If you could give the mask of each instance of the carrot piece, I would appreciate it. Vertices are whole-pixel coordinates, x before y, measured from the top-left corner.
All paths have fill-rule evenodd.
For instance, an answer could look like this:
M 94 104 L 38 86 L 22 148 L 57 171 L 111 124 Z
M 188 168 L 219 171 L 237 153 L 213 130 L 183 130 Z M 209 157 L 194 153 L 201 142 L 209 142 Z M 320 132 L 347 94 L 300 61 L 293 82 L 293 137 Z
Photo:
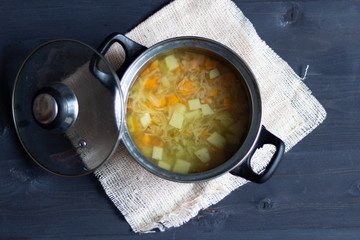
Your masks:
M 205 129 L 204 128 L 201 132 L 201 136 L 206 136 L 207 134 L 207 130 Z
M 149 107 L 152 109 L 155 109 L 153 102 L 150 101 L 149 103 Z
M 176 73 L 183 71 L 182 70 L 181 66 L 180 65 L 173 71 Z
M 218 89 L 212 89 L 214 90 L 210 90 L 208 93 L 208 96 L 213 97 L 217 96 L 218 92 Z
M 187 135 L 191 135 L 190 132 L 186 131 L 182 132 Z
M 141 134 L 138 127 L 137 120 L 136 121 L 135 117 L 132 117 L 132 121 L 134 126 L 135 132 L 139 137 Z
M 179 99 L 174 95 L 172 95 L 168 97 L 169 103 L 173 104 L 177 104 L 179 101 Z
M 132 99 L 129 99 L 127 105 L 127 111 L 129 112 L 133 111 L 133 103 Z
M 194 91 L 195 87 L 193 83 L 189 80 L 184 81 L 180 86 L 179 89 L 183 96 L 184 94 L 184 96 L 188 95 Z
M 209 148 L 209 153 L 218 153 L 219 152 L 219 148 L 212 146 Z
M 146 89 L 150 90 L 154 88 L 154 87 L 157 83 L 158 79 L 153 77 L 152 77 L 148 79 L 145 84 Z
M 150 70 L 148 67 L 147 69 L 143 71 L 141 75 L 142 77 L 146 75 L 150 72 Z
M 207 70 L 211 70 L 217 67 L 215 66 L 217 65 L 216 62 L 208 58 L 208 59 L 205 60 L 205 67 Z
M 157 138 L 153 138 L 153 142 L 155 146 L 162 147 L 164 145 L 160 138 L 156 137 Z
M 195 58 L 191 60 L 190 65 L 190 69 L 192 69 L 196 71 L 196 72 L 200 72 L 201 68 L 200 70 L 199 61 L 199 60 Z
M 157 60 L 155 61 L 151 64 L 150 69 L 151 70 L 158 68 L 159 64 L 159 61 Z
M 151 136 L 149 135 L 144 135 L 141 139 L 142 142 L 147 146 L 151 144 Z
M 166 99 L 164 96 L 160 101 L 160 105 L 159 106 L 160 108 L 165 106 L 166 104 Z
M 207 98 L 207 100 L 206 98 L 204 103 L 209 105 L 213 102 L 211 98 Z
M 167 102 L 165 97 L 163 97 L 160 99 L 155 96 L 156 95 L 150 94 L 149 97 L 149 107 L 152 109 L 158 108 L 162 108 L 162 107 L 166 106 L 166 102 Z
M 224 98 L 223 102 L 224 102 L 225 107 L 230 107 L 230 106 L 232 102 L 230 98 Z

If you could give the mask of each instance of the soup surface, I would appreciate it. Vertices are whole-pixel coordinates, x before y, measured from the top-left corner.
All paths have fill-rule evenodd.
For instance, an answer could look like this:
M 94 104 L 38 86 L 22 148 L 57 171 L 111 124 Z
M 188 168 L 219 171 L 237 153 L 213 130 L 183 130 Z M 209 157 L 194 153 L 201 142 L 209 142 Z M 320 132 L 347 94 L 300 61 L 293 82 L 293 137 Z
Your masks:
M 184 50 L 180 48 L 158 55 L 148 63 L 132 87 L 128 98 L 126 119 L 129 132 L 135 144 L 144 156 L 163 169 L 184 174 L 202 172 L 217 167 L 233 156 L 240 147 L 246 137 L 250 123 L 250 113 L 249 98 L 240 80 L 241 76 L 234 70 L 232 65 L 225 65 L 216 58 L 188 49 Z

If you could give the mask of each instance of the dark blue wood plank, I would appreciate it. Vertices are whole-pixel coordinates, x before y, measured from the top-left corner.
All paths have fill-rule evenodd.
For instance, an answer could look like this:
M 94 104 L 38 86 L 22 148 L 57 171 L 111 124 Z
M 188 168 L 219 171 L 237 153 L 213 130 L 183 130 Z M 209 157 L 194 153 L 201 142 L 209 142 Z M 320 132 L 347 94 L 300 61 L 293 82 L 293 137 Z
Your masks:
M 288 2 L 270 1 L 251 1 L 235 0 L 237 4 L 254 25 L 260 36 L 301 76 L 306 65 L 310 65 L 306 83 L 327 110 L 328 116 L 325 122 L 290 151 L 271 180 L 263 185 L 249 184 L 235 191 L 219 203 L 202 212 L 196 217 L 181 227 L 150 235 L 133 234 L 128 224 L 107 197 L 99 183 L 93 175 L 73 179 L 54 176 L 44 171 L 28 158 L 17 139 L 11 118 L 11 89 L 18 70 L 26 56 L 37 46 L 45 41 L 56 38 L 74 38 L 96 47 L 110 32 L 127 32 L 170 1 L 165 0 L 143 1 L 72 1 L 68 0 L 54 1 L 20 1 L 0 0 L 0 187 L 0 238 L 63 238 L 166 239 L 358 239 L 360 234 L 360 158 L 359 140 L 360 136 L 360 82 L 360 1 L 296 1 Z

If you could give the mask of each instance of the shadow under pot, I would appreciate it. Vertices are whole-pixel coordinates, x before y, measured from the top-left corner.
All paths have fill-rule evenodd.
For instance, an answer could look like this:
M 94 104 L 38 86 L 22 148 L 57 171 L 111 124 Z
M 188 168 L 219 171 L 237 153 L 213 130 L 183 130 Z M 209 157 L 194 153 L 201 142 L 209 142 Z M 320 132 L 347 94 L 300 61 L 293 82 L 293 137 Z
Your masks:
M 165 40 L 149 48 L 140 45 L 121 34 L 114 33 L 103 42 L 99 49 L 100 54 L 105 55 L 111 45 L 116 42 L 121 43 L 126 55 L 123 65 L 117 70 L 124 99 L 124 121 L 122 141 L 135 160 L 148 171 L 158 176 L 169 180 L 181 182 L 198 182 L 212 179 L 228 172 L 256 183 L 263 183 L 271 177 L 282 159 L 285 147 L 283 141 L 268 131 L 262 124 L 262 106 L 259 88 L 254 76 L 244 61 L 229 48 L 215 41 L 198 37 L 181 37 Z M 276 149 L 266 167 L 259 172 L 254 171 L 251 165 L 251 160 L 255 150 L 261 148 L 265 144 L 272 144 Z M 90 65 L 90 71 L 105 84 L 111 85 L 112 76 L 100 70 L 98 57 L 94 57 Z

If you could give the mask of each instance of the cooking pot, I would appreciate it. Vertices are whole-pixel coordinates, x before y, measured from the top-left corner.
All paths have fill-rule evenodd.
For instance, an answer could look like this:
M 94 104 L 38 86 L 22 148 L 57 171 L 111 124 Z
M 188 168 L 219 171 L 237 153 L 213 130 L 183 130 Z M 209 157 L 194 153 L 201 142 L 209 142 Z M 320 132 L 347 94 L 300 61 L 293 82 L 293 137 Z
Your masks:
M 19 138 L 25 149 L 34 160 L 46 169 L 57 174 L 69 176 L 82 175 L 93 171 L 109 158 L 117 146 L 120 139 L 137 162 L 147 170 L 158 176 L 169 180 L 181 182 L 196 182 L 208 180 L 229 172 L 234 175 L 239 176 L 256 183 L 263 183 L 271 177 L 279 164 L 284 153 L 285 146 L 281 140 L 266 129 L 262 124 L 262 106 L 259 88 L 252 72 L 243 60 L 229 48 L 213 40 L 197 37 L 178 37 L 163 41 L 149 48 L 144 47 L 121 34 L 115 33 L 107 37 L 97 51 L 82 43 L 72 40 L 58 40 L 42 45 L 30 55 L 23 65 L 16 80 L 13 95 L 13 116 Z M 137 78 L 155 57 L 168 51 L 181 48 L 194 50 L 215 57 L 219 60 L 232 65 L 242 77 L 251 102 L 251 123 L 245 140 L 234 155 L 218 167 L 203 172 L 190 174 L 181 174 L 166 170 L 155 165 L 141 153 L 132 140 L 125 120 L 127 103 L 130 90 Z M 274 145 L 276 149 L 266 167 L 259 173 L 255 172 L 251 166 L 251 160 L 254 152 L 266 144 Z M 120 68 L 115 72 L 103 56 L 114 42 L 120 43 L 125 52 L 125 59 Z M 58 51 L 55 55 L 65 55 L 65 59 L 50 61 L 49 54 L 54 48 Z M 85 82 L 84 76 L 76 78 L 78 71 L 87 71 Z M 81 60 L 74 55 L 87 55 Z M 66 66 L 59 70 L 53 71 L 60 66 Z M 67 58 L 65 52 L 72 52 Z M 72 64 L 69 59 L 75 59 Z

